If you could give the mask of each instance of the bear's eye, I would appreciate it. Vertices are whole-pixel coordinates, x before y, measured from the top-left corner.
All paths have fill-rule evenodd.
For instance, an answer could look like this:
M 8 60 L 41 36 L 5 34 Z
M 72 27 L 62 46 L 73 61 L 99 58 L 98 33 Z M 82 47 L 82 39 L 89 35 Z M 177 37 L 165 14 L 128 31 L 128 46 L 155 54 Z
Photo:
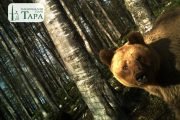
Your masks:
M 142 62 L 143 62 L 143 57 L 142 56 L 138 56 L 137 61 Z
M 128 68 L 127 64 L 125 64 L 122 69 L 124 70 L 122 71 L 127 71 L 128 69 Z

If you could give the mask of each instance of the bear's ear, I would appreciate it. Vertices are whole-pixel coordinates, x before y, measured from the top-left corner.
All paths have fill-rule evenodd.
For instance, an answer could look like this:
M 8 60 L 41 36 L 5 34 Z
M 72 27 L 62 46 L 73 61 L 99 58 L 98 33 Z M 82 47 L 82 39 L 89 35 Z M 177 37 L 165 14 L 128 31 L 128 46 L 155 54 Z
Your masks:
M 110 67 L 112 58 L 114 54 L 114 51 L 112 50 L 102 49 L 101 51 L 100 49 L 99 56 L 99 57 L 102 63 Z
M 132 33 L 128 34 L 127 39 L 128 39 L 128 43 L 131 44 L 145 44 L 144 39 L 141 33 L 139 32 L 130 32 Z

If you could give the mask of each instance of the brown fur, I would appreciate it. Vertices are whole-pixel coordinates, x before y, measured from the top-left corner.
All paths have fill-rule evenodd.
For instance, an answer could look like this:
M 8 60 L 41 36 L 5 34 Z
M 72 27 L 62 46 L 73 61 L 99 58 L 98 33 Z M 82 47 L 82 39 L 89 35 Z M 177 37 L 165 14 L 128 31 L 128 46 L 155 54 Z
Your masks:
M 176 8 L 176 9 L 166 12 L 158 18 L 151 31 L 147 32 L 144 37 L 139 33 L 135 32 L 128 35 L 128 41 L 126 44 L 119 48 L 114 52 L 109 52 L 103 49 L 103 58 L 101 53 L 100 55 L 101 61 L 110 67 L 110 69 L 117 80 L 124 85 L 130 87 L 136 87 L 144 89 L 150 93 L 157 96 L 161 97 L 175 109 L 177 119 L 180 120 L 180 8 Z
M 100 51 L 99 56 L 101 56 L 100 59 L 104 64 L 108 66 L 109 65 L 110 65 L 113 55 L 114 54 L 112 50 L 106 50 L 104 49 Z

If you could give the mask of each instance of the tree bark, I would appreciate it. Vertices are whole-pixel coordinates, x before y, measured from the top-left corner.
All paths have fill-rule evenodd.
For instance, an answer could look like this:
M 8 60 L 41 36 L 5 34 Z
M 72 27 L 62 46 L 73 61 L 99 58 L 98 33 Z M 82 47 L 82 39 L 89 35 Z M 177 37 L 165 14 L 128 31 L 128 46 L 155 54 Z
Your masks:
M 125 4 L 127 8 L 130 12 L 131 13 L 134 20 L 139 29 L 139 30 L 141 33 L 145 33 L 149 31 L 152 27 L 152 21 L 154 20 L 154 16 L 152 12 L 147 4 L 146 0 L 125 0 Z

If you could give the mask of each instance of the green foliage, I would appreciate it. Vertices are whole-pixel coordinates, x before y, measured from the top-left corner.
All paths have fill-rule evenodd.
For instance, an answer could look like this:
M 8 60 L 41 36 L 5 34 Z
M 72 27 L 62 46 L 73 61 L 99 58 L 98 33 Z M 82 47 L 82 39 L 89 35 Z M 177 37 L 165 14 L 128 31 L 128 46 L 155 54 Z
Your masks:
M 175 4 L 180 5 L 180 0 L 174 0 L 175 2 Z

